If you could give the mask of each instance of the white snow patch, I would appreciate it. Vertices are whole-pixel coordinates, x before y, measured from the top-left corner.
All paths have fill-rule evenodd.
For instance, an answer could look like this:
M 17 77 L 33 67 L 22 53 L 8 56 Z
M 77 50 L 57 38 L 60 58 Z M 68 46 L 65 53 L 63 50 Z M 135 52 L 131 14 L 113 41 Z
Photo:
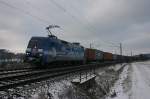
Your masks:
M 120 64 L 109 66 L 108 70 L 109 69 L 114 69 L 112 70 L 117 71 L 125 65 L 128 63 L 123 63 L 121 64 Z
M 71 81 L 74 82 L 81 83 L 81 84 L 97 76 L 93 74 L 93 75 L 88 76 L 86 77 L 82 77 L 80 82 L 80 78 L 76 78 Z
M 110 96 L 105 99 L 128 99 L 128 95 L 126 95 L 123 91 L 123 85 L 122 85 L 124 80 L 127 78 L 128 69 L 129 67 L 127 66 L 129 65 L 125 66 L 123 72 L 120 74 L 119 79 L 115 84 L 111 91 L 112 92 L 114 92 L 115 91 L 117 96 L 113 98 L 110 97 Z
M 130 65 L 126 66 L 120 76 L 120 79 L 117 81 L 112 89 L 112 93 L 115 89 L 115 91 L 117 94 L 117 96 L 112 98 L 113 97 L 108 97 L 105 99 L 149 99 L 150 97 L 150 62 L 135 62 L 137 63 L 132 63 L 132 65 L 131 65 L 133 69 L 133 71 L 130 76 L 131 76 L 132 85 L 131 89 L 127 92 L 125 93 L 123 90 L 123 86 L 122 84 L 123 82 L 126 78 L 128 73 L 127 72 L 128 69 Z
M 131 99 L 149 99 L 150 97 L 150 75 L 149 77 L 150 73 L 150 66 L 149 64 L 145 65 L 147 64 L 142 65 L 141 63 L 139 64 L 140 63 L 137 63 L 133 64 L 133 71 L 134 69 L 133 74 L 132 80 L 133 78 L 132 83 L 132 88 Z
M 72 85 L 71 81 L 75 80 L 73 79 L 79 80 L 79 76 L 80 77 L 77 73 L 77 75 L 73 75 L 63 78 L 65 79 L 61 78 L 57 80 L 58 79 L 54 79 L 53 82 L 51 78 L 51 80 L 48 80 L 51 82 L 47 82 L 45 81 L 44 83 L 44 80 L 42 85 L 39 84 L 39 86 L 38 91 L 34 94 L 32 95 L 30 99 L 39 99 L 40 95 L 38 95 L 44 92 L 47 96 L 47 93 L 50 93 L 51 94 L 53 98 L 51 99 L 60 99 L 60 97 L 58 97 L 67 93 L 65 92 L 68 88 L 72 87 Z M 85 77 L 85 75 L 86 74 L 82 73 L 82 77 Z M 88 76 L 88 80 L 89 78 L 90 77 L 92 76 Z M 88 72 L 87 75 L 90 75 Z M 50 98 L 45 98 L 48 99 Z

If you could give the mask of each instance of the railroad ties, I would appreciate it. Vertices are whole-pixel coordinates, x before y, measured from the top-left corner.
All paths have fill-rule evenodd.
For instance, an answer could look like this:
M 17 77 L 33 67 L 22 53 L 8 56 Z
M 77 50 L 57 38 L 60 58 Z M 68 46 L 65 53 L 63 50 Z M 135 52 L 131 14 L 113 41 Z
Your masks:
M 5 71 L 0 72 L 0 90 L 3 90 L 15 87 L 20 85 L 24 85 L 30 83 L 41 81 L 45 79 L 52 78 L 54 77 L 63 75 L 71 73 L 82 70 L 85 70 L 86 66 L 76 66 L 74 67 L 66 67 L 62 68 L 46 69 L 37 69 L 21 70 Z
M 104 65 L 102 64 L 84 64 L 86 65 L 73 66 L 60 68 L 46 69 L 27 69 L 7 71 L 0 71 L 0 91 L 6 90 L 12 88 L 14 88 L 18 86 L 22 86 L 28 84 L 36 82 L 40 82 L 40 81 L 55 77 L 64 75 L 76 72 L 80 73 L 81 72 L 86 70 L 90 70 L 94 68 L 96 68 Z

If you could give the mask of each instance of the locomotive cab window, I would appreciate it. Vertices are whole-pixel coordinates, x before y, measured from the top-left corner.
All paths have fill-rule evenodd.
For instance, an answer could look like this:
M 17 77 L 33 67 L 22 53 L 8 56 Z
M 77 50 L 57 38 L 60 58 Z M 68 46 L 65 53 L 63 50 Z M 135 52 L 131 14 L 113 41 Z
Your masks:
M 29 48 L 31 48 L 38 47 L 38 41 L 36 40 L 30 40 L 28 47 Z

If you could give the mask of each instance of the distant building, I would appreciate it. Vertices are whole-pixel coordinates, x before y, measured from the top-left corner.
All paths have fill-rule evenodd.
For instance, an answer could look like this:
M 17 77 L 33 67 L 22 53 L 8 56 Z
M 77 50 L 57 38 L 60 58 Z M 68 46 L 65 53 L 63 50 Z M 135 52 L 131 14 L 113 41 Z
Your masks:
M 20 53 L 16 54 L 5 49 L 0 49 L 0 63 L 4 63 L 13 62 L 23 62 L 24 58 L 25 55 L 22 53 Z

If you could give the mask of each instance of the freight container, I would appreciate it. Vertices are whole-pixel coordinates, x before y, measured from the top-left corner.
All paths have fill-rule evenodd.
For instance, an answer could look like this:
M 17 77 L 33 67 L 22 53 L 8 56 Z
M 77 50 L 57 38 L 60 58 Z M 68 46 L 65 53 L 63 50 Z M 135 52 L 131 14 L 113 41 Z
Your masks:
M 87 61 L 95 61 L 96 59 L 96 53 L 94 49 L 86 48 L 85 52 L 85 56 Z
M 116 61 L 117 59 L 117 55 L 115 54 L 113 54 L 113 60 Z
M 122 56 L 121 55 L 117 55 L 117 61 L 121 61 L 122 60 Z
M 103 57 L 104 61 L 112 61 L 113 59 L 113 54 L 112 53 L 104 52 L 103 54 L 104 56 Z
M 89 61 L 99 61 L 103 60 L 103 52 L 99 50 L 94 49 L 86 48 L 85 52 L 86 60 Z
M 103 59 L 103 52 L 99 50 L 95 50 L 96 52 L 96 61 L 102 61 Z

